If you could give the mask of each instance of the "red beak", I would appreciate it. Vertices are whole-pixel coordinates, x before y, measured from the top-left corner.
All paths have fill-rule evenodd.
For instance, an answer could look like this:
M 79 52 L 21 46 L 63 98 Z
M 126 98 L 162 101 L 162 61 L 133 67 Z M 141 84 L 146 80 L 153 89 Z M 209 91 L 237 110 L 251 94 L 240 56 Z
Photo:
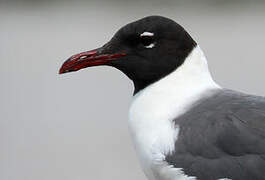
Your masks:
M 77 71 L 84 68 L 94 66 L 105 65 L 112 61 L 117 59 L 121 57 L 126 55 L 125 53 L 109 54 L 100 53 L 102 52 L 101 48 L 100 48 L 98 49 L 97 49 L 80 53 L 72 56 L 67 60 L 64 62 L 59 71 L 59 74 L 67 73 L 68 72 Z

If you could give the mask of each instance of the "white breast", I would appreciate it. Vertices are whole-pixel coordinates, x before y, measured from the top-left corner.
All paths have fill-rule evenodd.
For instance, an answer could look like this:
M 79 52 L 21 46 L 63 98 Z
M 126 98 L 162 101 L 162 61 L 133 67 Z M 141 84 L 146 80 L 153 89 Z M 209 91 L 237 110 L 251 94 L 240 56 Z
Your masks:
M 197 46 L 191 53 L 179 68 L 167 76 L 139 92 L 134 96 L 129 113 L 129 129 L 138 155 L 143 169 L 149 180 L 176 180 L 197 179 L 194 177 L 189 177 L 182 172 L 181 169 L 177 169 L 170 166 L 164 161 L 165 155 L 175 150 L 174 144 L 178 137 L 179 127 L 172 122 L 172 120 L 187 111 L 190 105 L 201 97 L 201 94 L 210 89 L 219 88 L 219 86 L 213 81 L 209 72 L 207 62 L 203 53 L 199 47 Z

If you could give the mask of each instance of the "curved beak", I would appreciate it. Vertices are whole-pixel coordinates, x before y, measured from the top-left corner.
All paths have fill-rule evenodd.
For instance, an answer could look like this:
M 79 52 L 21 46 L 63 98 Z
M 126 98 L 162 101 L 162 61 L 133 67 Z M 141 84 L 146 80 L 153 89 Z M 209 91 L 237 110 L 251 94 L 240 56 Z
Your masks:
M 102 48 L 98 48 L 93 50 L 80 53 L 72 56 L 64 62 L 59 71 L 59 74 L 67 73 L 68 72 L 77 71 L 84 68 L 93 66 L 106 65 L 110 62 L 120 58 L 121 57 L 127 55 L 124 53 L 113 53 L 115 54 L 102 53 Z

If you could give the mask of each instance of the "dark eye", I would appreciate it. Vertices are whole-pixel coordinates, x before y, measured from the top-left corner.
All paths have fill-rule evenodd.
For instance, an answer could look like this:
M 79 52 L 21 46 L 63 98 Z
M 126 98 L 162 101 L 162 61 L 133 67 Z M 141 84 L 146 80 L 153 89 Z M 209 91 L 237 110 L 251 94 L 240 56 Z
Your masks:
M 155 44 L 154 36 L 153 36 L 154 34 L 153 33 L 145 32 L 144 33 L 140 35 L 140 43 L 147 48 L 153 48 Z
M 154 44 L 154 38 L 150 36 L 142 36 L 140 39 L 142 44 L 145 46 L 148 46 L 152 44 L 153 42 Z

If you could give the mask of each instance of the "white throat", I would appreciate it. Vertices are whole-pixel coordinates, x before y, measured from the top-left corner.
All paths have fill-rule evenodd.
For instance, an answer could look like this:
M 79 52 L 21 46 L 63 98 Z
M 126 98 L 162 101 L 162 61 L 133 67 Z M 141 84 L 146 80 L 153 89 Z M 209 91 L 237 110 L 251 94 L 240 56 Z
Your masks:
M 136 94 L 133 99 L 129 113 L 129 129 L 133 139 L 137 153 L 138 154 L 145 173 L 150 180 L 157 180 L 158 176 L 162 180 L 173 180 L 187 177 L 179 170 L 173 173 L 175 178 L 169 177 L 165 174 L 173 174 L 168 172 L 164 169 L 167 168 L 163 161 L 167 153 L 174 151 L 174 144 L 177 139 L 179 130 L 171 121 L 175 118 L 186 112 L 193 103 L 201 98 L 201 95 L 205 92 L 212 89 L 220 88 L 213 80 L 210 74 L 205 56 L 199 46 L 197 46 L 192 51 L 181 66 L 176 69 L 176 70 L 160 80 L 150 85 Z

